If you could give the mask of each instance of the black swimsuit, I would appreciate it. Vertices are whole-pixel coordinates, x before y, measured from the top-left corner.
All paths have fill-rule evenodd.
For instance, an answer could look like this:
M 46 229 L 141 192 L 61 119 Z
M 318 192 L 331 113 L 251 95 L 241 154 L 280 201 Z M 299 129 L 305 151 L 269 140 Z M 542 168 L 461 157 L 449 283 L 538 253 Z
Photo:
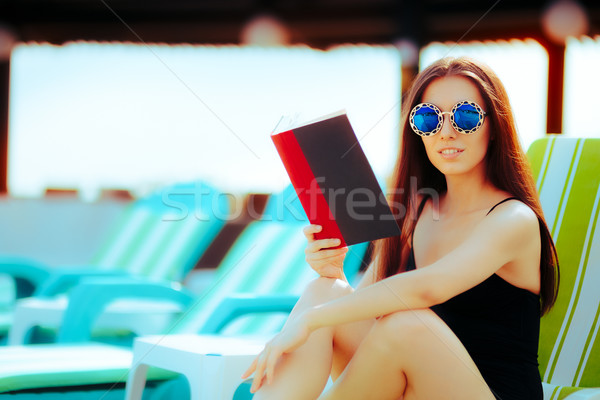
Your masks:
M 483 377 L 497 399 L 506 400 L 542 400 L 543 396 L 537 358 L 540 316 L 540 297 L 529 291 L 512 285 L 495 273 L 483 282 L 443 303 L 430 307 L 434 312 L 448 325 L 460 340 L 477 366 Z M 406 272 L 417 268 L 412 248 L 407 263 Z M 490 209 L 489 214 L 497 205 L 515 198 L 511 197 L 500 202 Z M 418 210 L 419 216 L 427 199 L 425 198 Z

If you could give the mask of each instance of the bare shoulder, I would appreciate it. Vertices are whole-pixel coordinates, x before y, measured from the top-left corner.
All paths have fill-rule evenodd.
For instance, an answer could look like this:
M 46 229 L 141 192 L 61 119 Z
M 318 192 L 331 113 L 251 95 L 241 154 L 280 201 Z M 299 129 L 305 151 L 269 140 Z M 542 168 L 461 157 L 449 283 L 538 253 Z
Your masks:
M 511 237 L 513 241 L 518 243 L 533 241 L 539 240 L 539 221 L 535 212 L 526 204 L 516 199 L 513 199 L 500 204 L 489 213 L 484 220 L 486 226 Z
M 500 219 L 506 219 L 513 223 L 520 223 L 528 224 L 537 223 L 537 216 L 533 210 L 528 205 L 517 199 L 510 199 L 494 208 L 489 214 L 489 217 L 500 217 Z

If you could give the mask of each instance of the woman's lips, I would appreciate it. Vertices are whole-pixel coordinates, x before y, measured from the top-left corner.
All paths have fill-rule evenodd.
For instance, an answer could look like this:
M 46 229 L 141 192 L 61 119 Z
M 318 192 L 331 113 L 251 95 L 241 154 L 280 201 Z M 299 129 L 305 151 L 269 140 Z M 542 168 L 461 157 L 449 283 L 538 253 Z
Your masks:
M 441 150 L 440 149 L 439 154 L 445 159 L 452 159 L 456 158 L 464 151 L 463 149 L 453 148 L 445 148 Z

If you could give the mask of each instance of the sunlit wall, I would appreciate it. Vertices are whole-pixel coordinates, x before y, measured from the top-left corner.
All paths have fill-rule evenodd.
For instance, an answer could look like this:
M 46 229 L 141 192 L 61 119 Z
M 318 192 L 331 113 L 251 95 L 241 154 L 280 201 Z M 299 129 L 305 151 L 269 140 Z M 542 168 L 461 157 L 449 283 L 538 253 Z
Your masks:
M 600 35 L 593 39 L 586 37 L 579 39 L 569 38 L 567 42 L 565 57 L 565 77 L 563 130 L 566 135 L 571 136 L 600 138 L 600 125 L 599 121 L 600 109 Z
M 461 56 L 468 56 L 478 59 L 490 66 L 496 73 L 503 83 L 508 93 L 515 117 L 521 142 L 526 150 L 532 141 L 546 134 L 546 115 L 548 72 L 548 56 L 546 51 L 538 42 L 531 40 L 521 41 L 517 40 L 493 42 L 473 42 L 457 44 L 451 43 L 446 44 L 434 43 L 426 47 L 421 51 L 420 68 L 423 69 L 437 59 L 448 56 L 456 57 Z
M 95 197 L 101 188 L 125 188 L 139 194 L 166 183 L 190 179 L 205 179 L 225 190 L 235 192 L 281 190 L 289 181 L 270 139 L 270 133 L 282 114 L 302 113 L 308 118 L 342 109 L 346 110 L 364 149 L 377 175 L 383 180 L 392 166 L 397 150 L 397 132 L 400 96 L 400 57 L 395 47 L 346 46 L 324 52 L 306 47 L 280 48 L 142 45 L 124 44 L 74 43 L 62 46 L 30 44 L 17 46 L 11 60 L 9 127 L 9 190 L 15 196 L 38 196 L 47 186 L 78 188 L 86 199 Z

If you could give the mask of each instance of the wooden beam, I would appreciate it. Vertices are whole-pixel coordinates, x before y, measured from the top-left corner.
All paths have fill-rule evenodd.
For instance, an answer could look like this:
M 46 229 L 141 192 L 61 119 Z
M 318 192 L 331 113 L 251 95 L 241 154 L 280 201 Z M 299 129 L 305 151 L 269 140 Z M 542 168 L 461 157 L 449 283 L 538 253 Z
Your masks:
M 548 79 L 547 114 L 547 125 L 546 132 L 555 134 L 562 133 L 563 109 L 564 73 L 565 51 L 565 44 L 560 45 L 552 43 L 544 43 L 545 47 L 548 53 L 549 58 Z

